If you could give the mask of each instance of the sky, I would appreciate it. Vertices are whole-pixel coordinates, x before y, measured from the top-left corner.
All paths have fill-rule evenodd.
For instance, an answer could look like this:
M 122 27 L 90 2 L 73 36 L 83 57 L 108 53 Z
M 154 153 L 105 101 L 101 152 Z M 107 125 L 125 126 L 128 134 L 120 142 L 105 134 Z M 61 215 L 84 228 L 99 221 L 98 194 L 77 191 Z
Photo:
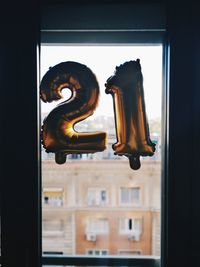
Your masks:
M 113 116 L 113 105 L 112 96 L 105 94 L 105 88 L 104 84 L 109 77 L 114 74 L 115 68 L 127 61 L 140 59 L 141 68 L 142 68 L 144 92 L 145 97 L 146 111 L 148 119 L 162 118 L 161 117 L 162 87 L 162 45 L 146 46 L 123 45 L 117 46 L 97 46 L 80 45 L 78 46 L 67 45 L 63 46 L 42 46 L 41 49 L 41 70 L 40 68 L 41 79 L 49 69 L 59 63 L 67 61 L 75 61 L 87 65 L 95 74 L 99 83 L 100 89 L 100 97 L 99 104 L 92 118 L 103 115 L 108 116 Z M 42 112 L 48 112 L 54 108 L 59 103 L 68 99 L 71 95 L 70 90 L 63 90 L 63 94 L 64 98 L 62 100 L 51 103 L 43 103 L 41 100 L 41 106 Z

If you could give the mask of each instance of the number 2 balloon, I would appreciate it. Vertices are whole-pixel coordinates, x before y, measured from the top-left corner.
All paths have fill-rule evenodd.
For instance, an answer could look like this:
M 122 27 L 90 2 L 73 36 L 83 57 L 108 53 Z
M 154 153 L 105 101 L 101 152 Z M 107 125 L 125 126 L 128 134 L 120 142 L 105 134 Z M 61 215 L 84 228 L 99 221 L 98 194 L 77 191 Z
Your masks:
M 61 103 L 48 114 L 43 123 L 42 130 L 42 143 L 47 152 L 51 152 L 55 153 L 55 159 L 58 164 L 64 163 L 68 154 L 94 153 L 99 151 L 103 151 L 106 147 L 106 132 L 82 133 L 75 131 L 74 126 L 76 123 L 81 121 L 92 115 L 98 103 L 99 95 L 99 86 L 96 77 L 88 67 L 80 63 L 67 61 L 68 62 L 63 62 L 49 69 L 49 70 L 44 76 L 40 85 L 40 93 L 41 99 L 45 102 L 50 102 L 62 98 L 61 90 L 68 87 L 71 90 L 72 94 L 70 99 Z

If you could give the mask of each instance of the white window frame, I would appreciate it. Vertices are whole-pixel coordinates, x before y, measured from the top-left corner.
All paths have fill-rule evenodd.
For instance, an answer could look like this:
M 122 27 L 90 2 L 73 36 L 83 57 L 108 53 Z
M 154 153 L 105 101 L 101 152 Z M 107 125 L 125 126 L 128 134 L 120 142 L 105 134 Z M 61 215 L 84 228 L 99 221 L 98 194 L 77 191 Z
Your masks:
M 42 234 L 43 238 L 49 238 L 56 237 L 56 238 L 60 237 L 64 237 L 64 220 L 60 219 L 45 219 L 47 220 L 43 220 L 42 225 L 43 223 L 43 230 Z M 60 229 L 57 228 L 59 227 Z
M 61 187 L 43 187 L 42 194 L 43 192 L 42 197 L 42 203 L 44 207 L 63 207 L 64 205 L 65 200 L 64 197 L 64 189 Z M 46 195 L 45 197 L 46 191 L 48 196 L 48 192 L 53 193 L 58 193 L 58 196 L 60 192 L 61 197 L 51 197 L 50 195 L 49 203 L 46 203 L 45 199 Z
M 96 234 L 101 235 L 108 234 L 109 232 L 109 220 L 106 218 L 88 218 L 87 222 L 86 220 L 86 224 L 85 233 L 88 234 Z
M 98 206 L 104 206 L 108 204 L 108 192 L 106 188 L 94 187 L 89 187 L 87 191 L 87 205 L 91 207 Z M 102 199 L 102 192 L 105 192 L 105 201 L 103 200 Z M 90 195 L 91 193 L 92 197 Z M 93 199 L 88 199 L 91 198 Z
M 141 218 L 132 218 L 134 217 L 130 218 L 124 217 L 123 218 L 119 218 L 119 234 L 122 235 L 127 235 L 137 232 L 141 235 L 142 234 L 143 224 L 143 219 Z M 140 225 L 139 228 L 134 226 L 137 220 L 138 223 L 139 222 Z M 131 220 L 132 229 L 129 229 L 129 221 Z
M 121 206 L 128 206 L 137 207 L 141 205 L 141 191 L 142 191 L 140 186 L 128 186 L 130 187 L 124 186 L 120 186 L 119 193 L 119 202 Z M 137 189 L 139 192 L 138 191 L 139 197 L 137 201 L 136 203 L 135 201 L 131 199 L 132 195 L 131 197 L 131 189 Z M 128 194 L 128 201 L 126 202 L 122 200 L 122 190 L 124 189 L 129 191 Z
M 142 250 L 136 249 L 119 249 L 118 252 L 119 255 L 129 255 L 133 256 L 142 255 Z

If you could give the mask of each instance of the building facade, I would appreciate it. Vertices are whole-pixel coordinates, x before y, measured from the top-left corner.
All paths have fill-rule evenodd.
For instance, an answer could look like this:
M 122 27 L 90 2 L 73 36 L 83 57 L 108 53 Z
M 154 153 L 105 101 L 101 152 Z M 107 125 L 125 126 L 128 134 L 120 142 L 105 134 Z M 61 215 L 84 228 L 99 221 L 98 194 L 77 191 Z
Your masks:
M 160 255 L 160 161 L 158 157 L 143 159 L 141 168 L 137 171 L 130 169 L 127 159 L 122 157 L 111 159 L 106 158 L 105 154 L 101 159 L 91 159 L 87 158 L 69 159 L 64 165 L 57 165 L 52 159 L 44 160 L 42 165 L 43 191 L 42 199 L 43 203 L 43 253 L 49 253 L 104 255 Z

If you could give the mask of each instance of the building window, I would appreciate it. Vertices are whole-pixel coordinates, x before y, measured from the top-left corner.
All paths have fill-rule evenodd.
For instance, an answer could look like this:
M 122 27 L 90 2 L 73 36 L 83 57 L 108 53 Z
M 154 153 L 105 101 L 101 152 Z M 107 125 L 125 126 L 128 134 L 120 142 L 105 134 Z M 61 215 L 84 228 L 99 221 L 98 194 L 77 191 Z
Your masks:
M 136 241 L 140 240 L 140 237 L 142 233 L 142 219 L 140 218 L 120 218 L 119 223 L 119 233 L 124 235 L 128 235 L 128 239 L 131 240 L 136 240 Z
M 132 250 L 126 249 L 128 250 L 124 249 L 123 250 L 119 250 L 119 255 L 141 255 L 142 253 L 142 251 L 140 250 Z
M 52 219 L 48 220 L 43 220 L 43 237 L 47 238 L 56 237 L 54 238 L 61 237 L 64 235 L 64 221 L 62 220 L 55 219 Z
M 107 191 L 105 189 L 97 188 L 89 188 L 88 191 L 87 198 L 87 202 L 88 206 L 101 206 L 106 204 L 107 202 Z
M 91 218 L 93 219 L 89 219 L 86 224 L 86 234 L 94 233 L 97 234 L 107 234 L 109 232 L 109 228 L 108 219 L 102 218 L 98 219 L 94 218 L 95 219 Z
M 141 191 L 139 187 L 121 187 L 120 190 L 120 201 L 121 205 L 139 205 L 140 203 L 140 191 Z
M 43 205 L 45 206 L 56 207 L 63 206 L 64 203 L 63 188 L 57 188 L 50 187 L 52 188 L 43 188 Z
M 95 256 L 99 255 L 97 256 L 104 255 L 108 255 L 108 250 L 102 249 L 97 250 L 93 249 L 90 249 L 86 251 L 86 254 L 91 255 L 97 255 Z

